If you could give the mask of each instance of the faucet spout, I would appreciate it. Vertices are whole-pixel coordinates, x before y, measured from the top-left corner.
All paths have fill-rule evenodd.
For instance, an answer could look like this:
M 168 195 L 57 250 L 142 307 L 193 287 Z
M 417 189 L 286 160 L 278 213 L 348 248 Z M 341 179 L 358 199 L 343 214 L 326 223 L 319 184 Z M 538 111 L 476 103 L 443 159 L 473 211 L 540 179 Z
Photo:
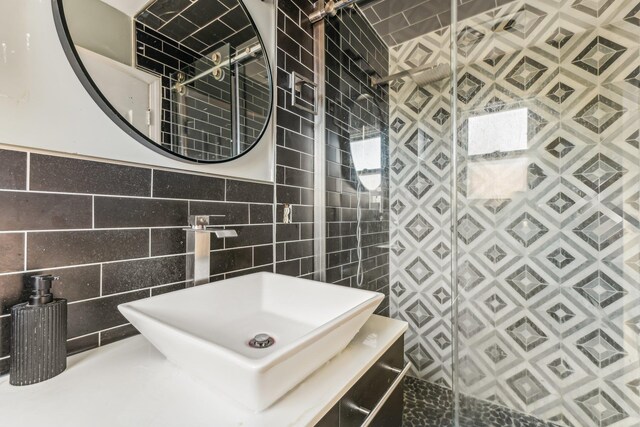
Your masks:
M 232 238 L 238 236 L 237 231 L 232 229 L 214 228 L 209 226 L 210 218 L 221 217 L 225 217 L 225 215 L 193 215 L 189 217 L 189 227 L 184 229 L 187 233 L 187 246 L 188 250 L 187 267 L 187 280 L 193 280 L 194 285 L 206 284 L 210 282 L 211 271 L 210 267 L 211 247 L 211 237 L 212 233 L 216 238 Z

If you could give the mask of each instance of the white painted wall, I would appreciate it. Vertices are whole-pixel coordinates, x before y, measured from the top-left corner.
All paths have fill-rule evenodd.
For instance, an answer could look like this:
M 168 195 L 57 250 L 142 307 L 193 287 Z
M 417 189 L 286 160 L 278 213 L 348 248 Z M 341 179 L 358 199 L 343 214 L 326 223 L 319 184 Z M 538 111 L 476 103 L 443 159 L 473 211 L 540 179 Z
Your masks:
M 275 128 L 273 120 L 259 144 L 242 158 L 226 163 L 205 165 L 182 162 L 155 152 L 136 141 L 109 119 L 82 86 L 67 60 L 55 28 L 50 0 L 0 0 L 0 146 L 22 147 L 39 151 L 54 152 L 107 160 L 261 181 L 274 182 L 274 164 Z M 273 1 L 245 0 L 245 4 L 256 21 L 263 38 L 273 66 L 275 62 L 275 14 Z

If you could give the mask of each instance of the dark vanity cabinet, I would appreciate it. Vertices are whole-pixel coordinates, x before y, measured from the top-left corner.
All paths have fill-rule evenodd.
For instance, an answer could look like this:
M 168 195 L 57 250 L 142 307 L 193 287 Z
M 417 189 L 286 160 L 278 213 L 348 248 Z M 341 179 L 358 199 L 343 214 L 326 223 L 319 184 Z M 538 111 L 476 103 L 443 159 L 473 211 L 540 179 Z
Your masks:
M 339 402 L 317 423 L 315 427 L 360 427 L 364 425 L 372 427 L 398 427 L 402 425 L 403 396 L 403 381 L 396 381 L 401 374 L 403 367 L 403 348 L 404 340 L 401 336 L 391 346 L 358 380 L 341 398 Z

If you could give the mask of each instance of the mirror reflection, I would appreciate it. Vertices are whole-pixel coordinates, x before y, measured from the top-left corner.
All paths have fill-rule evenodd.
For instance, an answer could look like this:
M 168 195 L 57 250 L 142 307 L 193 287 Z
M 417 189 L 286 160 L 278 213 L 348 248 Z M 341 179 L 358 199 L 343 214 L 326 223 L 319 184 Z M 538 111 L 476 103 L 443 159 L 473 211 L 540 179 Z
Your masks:
M 267 56 L 259 34 L 241 0 L 64 0 L 60 0 L 69 35 L 84 69 L 110 107 L 151 146 L 185 159 L 201 162 L 218 162 L 233 159 L 248 151 L 261 137 L 271 115 L 272 96 L 272 81 Z

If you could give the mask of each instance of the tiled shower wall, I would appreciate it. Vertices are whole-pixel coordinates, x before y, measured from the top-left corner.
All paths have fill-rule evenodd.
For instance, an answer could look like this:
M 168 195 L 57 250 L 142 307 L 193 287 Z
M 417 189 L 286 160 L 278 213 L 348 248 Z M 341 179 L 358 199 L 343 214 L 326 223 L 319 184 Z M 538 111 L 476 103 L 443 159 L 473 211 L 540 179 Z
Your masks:
M 212 240 L 211 272 L 214 279 L 262 271 L 275 271 L 288 275 L 308 277 L 313 273 L 313 123 L 310 117 L 294 110 L 286 97 L 287 73 L 297 71 L 313 79 L 313 40 L 306 16 L 313 6 L 306 0 L 280 0 L 278 13 L 277 146 L 277 184 L 264 184 L 16 151 L 0 150 L 0 374 L 7 372 L 9 364 L 10 307 L 25 297 L 21 295 L 24 277 L 39 272 L 49 272 L 61 277 L 54 287 L 54 295 L 69 299 L 69 352 L 78 352 L 109 343 L 135 333 L 115 307 L 121 303 L 185 287 L 185 228 L 188 214 L 225 214 L 223 223 L 239 231 L 238 239 Z M 281 203 L 294 204 L 292 224 L 283 224 Z M 278 201 L 277 215 L 274 219 L 274 190 Z M 282 33 L 285 29 L 292 37 L 284 43 Z
M 359 181 L 351 155 L 350 142 L 362 139 L 362 127 L 376 131 L 375 135 L 381 137 L 381 145 L 382 181 L 379 189 L 370 192 L 362 186 L 360 205 L 362 209 L 362 266 L 364 273 L 362 288 L 389 293 L 388 206 L 389 177 L 388 164 L 388 90 L 380 86 L 372 89 L 369 78 L 388 75 L 388 49 L 358 9 L 344 9 L 335 17 L 326 19 L 325 55 L 326 85 L 326 166 L 327 170 L 326 183 L 327 207 L 326 211 L 327 231 L 327 282 L 357 287 L 357 198 L 356 189 Z M 378 312 L 388 313 L 388 300 L 384 300 Z
M 640 424 L 640 279 L 640 237 L 638 199 L 640 192 L 639 112 L 640 88 L 640 4 L 636 1 L 612 0 L 598 2 L 541 0 L 519 1 L 458 23 L 458 130 L 458 284 L 459 288 L 460 390 L 566 426 L 634 426 Z M 410 78 L 391 84 L 391 267 L 391 314 L 410 322 L 406 356 L 416 365 L 415 376 L 451 386 L 451 341 L 450 220 L 450 118 L 449 79 L 419 87 Z M 520 108 L 528 109 L 527 149 L 488 150 L 486 155 L 469 155 L 468 119 Z M 428 63 L 449 63 L 449 29 L 442 29 L 391 49 L 391 72 Z

